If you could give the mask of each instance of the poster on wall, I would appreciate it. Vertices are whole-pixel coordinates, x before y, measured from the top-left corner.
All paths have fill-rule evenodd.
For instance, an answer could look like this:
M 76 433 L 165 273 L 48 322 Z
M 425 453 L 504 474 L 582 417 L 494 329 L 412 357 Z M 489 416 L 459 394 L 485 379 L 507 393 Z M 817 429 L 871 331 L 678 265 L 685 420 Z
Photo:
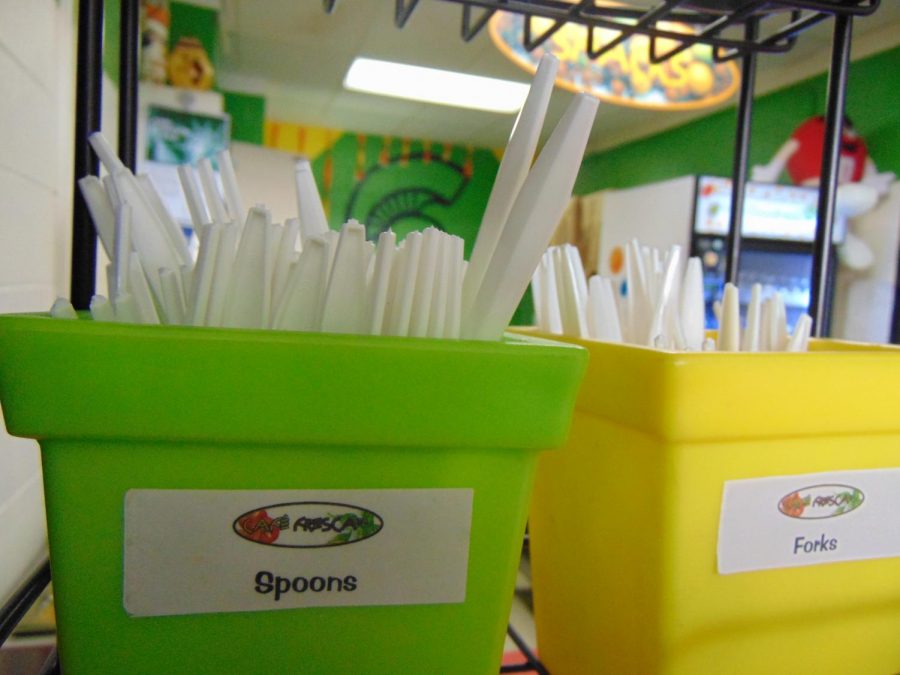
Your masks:
M 230 116 L 225 114 L 219 115 L 201 114 L 152 105 L 148 109 L 145 160 L 167 164 L 194 164 L 202 158 L 211 157 L 228 147 L 230 132 Z
M 150 177 L 168 210 L 185 231 L 186 235 L 196 244 L 196 237 L 191 237 L 192 223 L 178 176 L 177 167 L 182 164 L 195 164 L 200 160 L 207 157 L 211 158 L 215 168 L 215 155 L 229 146 L 231 120 L 228 114 L 202 114 L 150 104 L 147 108 L 144 138 L 146 139 L 141 153 L 139 170 Z

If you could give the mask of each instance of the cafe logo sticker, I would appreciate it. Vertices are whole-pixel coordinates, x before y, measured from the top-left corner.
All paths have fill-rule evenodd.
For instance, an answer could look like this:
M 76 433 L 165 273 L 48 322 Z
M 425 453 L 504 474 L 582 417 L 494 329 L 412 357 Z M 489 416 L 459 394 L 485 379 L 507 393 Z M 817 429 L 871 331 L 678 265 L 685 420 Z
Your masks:
M 352 544 L 375 536 L 384 527 L 384 521 L 378 514 L 365 508 L 343 503 L 309 501 L 278 504 L 257 508 L 242 514 L 234 520 L 233 529 L 237 535 L 249 541 L 268 546 L 296 548 L 319 548 Z
M 844 515 L 860 507 L 865 499 L 864 493 L 859 489 L 849 485 L 835 484 L 822 484 L 796 490 L 781 498 L 778 504 L 778 509 L 783 515 L 798 519 L 825 519 Z

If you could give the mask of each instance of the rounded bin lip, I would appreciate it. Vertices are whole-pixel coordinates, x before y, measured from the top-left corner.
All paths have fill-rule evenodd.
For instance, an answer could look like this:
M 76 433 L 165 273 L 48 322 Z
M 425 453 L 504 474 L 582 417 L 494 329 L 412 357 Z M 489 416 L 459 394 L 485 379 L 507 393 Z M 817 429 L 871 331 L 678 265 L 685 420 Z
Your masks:
M 521 334 L 552 338 L 586 348 L 590 353 L 589 366 L 575 407 L 585 414 L 606 419 L 671 442 L 728 441 L 838 435 L 900 434 L 900 417 L 895 410 L 900 391 L 900 346 L 814 338 L 809 352 L 681 352 L 525 331 Z
M 54 319 L 41 315 L 0 315 L 0 393 L 10 433 L 33 438 L 114 438 L 215 443 L 255 443 L 437 447 L 484 447 L 540 449 L 558 446 L 564 440 L 588 355 L 583 349 L 539 338 L 511 335 L 498 342 L 467 341 L 254 330 L 135 325 Z

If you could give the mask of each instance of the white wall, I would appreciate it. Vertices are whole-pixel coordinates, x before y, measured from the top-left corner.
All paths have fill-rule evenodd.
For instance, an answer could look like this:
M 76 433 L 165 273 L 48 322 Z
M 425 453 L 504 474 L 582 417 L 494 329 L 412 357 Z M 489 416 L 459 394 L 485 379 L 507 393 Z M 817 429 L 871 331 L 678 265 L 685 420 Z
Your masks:
M 831 332 L 832 337 L 871 343 L 890 343 L 897 274 L 897 253 L 900 246 L 900 181 L 895 181 L 888 192 L 872 210 L 854 220 L 851 226 L 852 231 L 867 244 L 874 254 L 873 265 L 864 271 L 854 271 L 842 266 L 838 267 L 836 280 Z
M 0 101 L 0 268 L 0 313 L 47 310 L 56 296 L 67 294 L 70 244 L 69 217 L 71 198 L 71 115 L 73 95 L 72 77 L 74 60 L 72 0 L 3 0 L 0 4 L 0 82 L 4 82 L 4 94 Z M 45 534 L 39 452 L 34 442 L 9 437 L 0 424 L 0 550 L 0 602 L 6 599 L 45 552 Z
M 264 204 L 272 215 L 273 222 L 283 223 L 286 219 L 296 217 L 298 210 L 294 180 L 296 155 L 242 142 L 232 142 L 230 149 L 242 198 L 248 208 L 256 204 Z
M 624 269 L 614 274 L 610 266 L 611 253 L 615 247 L 623 247 L 633 239 L 637 239 L 642 245 L 666 250 L 673 245 L 681 246 L 683 252 L 689 252 L 691 235 L 695 180 L 695 176 L 686 176 L 626 189 L 603 191 L 600 220 L 601 230 L 597 268 L 599 274 L 613 278 L 615 283 L 620 283 L 624 277 Z

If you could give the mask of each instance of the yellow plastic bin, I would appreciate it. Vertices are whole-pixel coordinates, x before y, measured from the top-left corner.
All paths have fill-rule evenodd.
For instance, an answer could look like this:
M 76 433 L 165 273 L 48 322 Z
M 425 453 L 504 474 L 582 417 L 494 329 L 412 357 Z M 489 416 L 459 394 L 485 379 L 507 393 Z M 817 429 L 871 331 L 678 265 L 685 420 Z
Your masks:
M 451 673 L 493 675 L 499 669 L 537 454 L 564 441 L 587 355 L 573 346 L 513 336 L 499 343 L 114 324 L 24 316 L 0 316 L 0 395 L 10 433 L 40 440 L 61 662 L 65 675 L 233 673 L 237 675 Z
M 577 403 L 569 441 L 562 451 L 540 457 L 529 526 L 539 656 L 553 675 L 587 675 L 598 673 L 689 675 L 787 673 L 894 675 L 900 668 L 900 349 L 814 340 L 809 353 L 678 353 L 556 337 L 588 348 L 592 357 Z

